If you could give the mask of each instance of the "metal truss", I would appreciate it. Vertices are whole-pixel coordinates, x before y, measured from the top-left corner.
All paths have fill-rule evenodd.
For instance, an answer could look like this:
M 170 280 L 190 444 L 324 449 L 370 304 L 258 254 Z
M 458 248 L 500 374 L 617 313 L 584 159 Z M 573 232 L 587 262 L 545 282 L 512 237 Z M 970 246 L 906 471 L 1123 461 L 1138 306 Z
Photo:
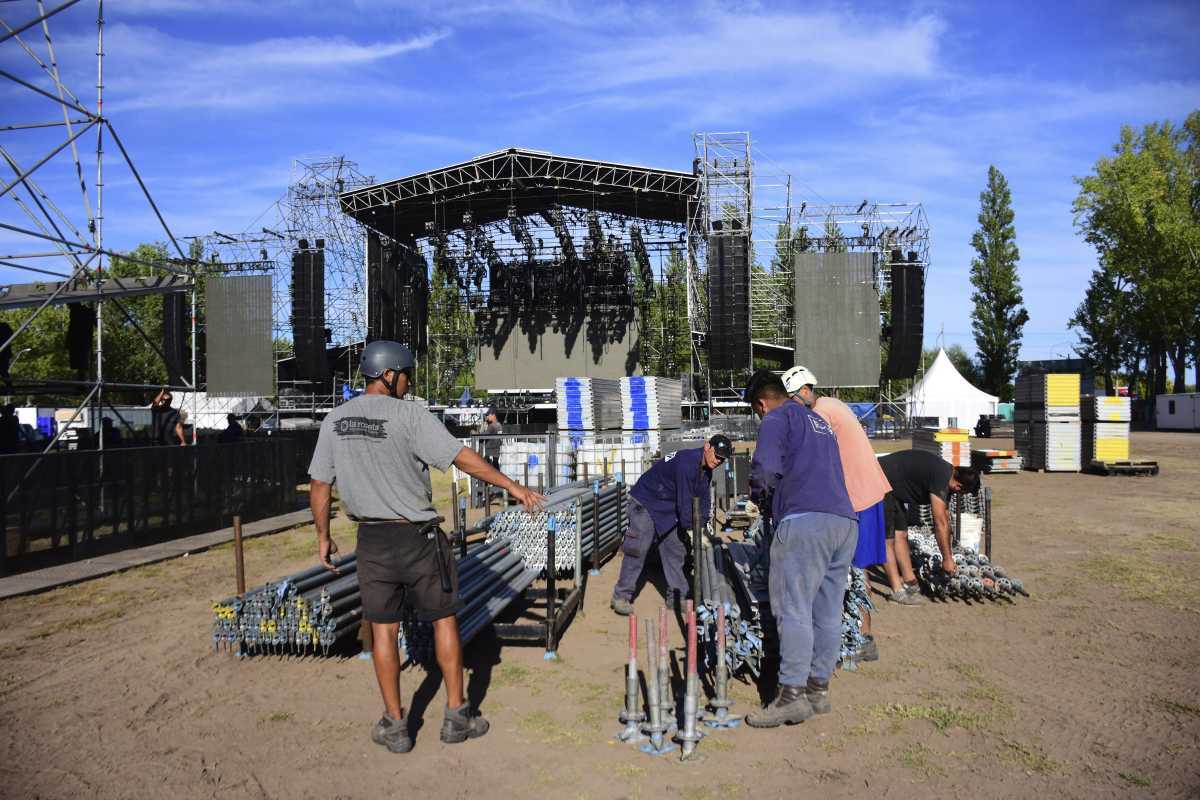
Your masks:
M 436 194 L 442 199 L 466 197 L 478 192 L 481 183 L 516 181 L 547 185 L 574 184 L 596 187 L 595 191 L 610 189 L 694 197 L 697 189 L 697 178 L 686 173 L 559 156 L 544 152 L 513 148 L 483 155 L 470 161 L 345 193 L 342 197 L 343 208 L 350 214 Z
M 5 267 L 63 279 L 41 291 L 28 292 L 30 303 L 12 303 L 34 309 L 0 346 L 0 352 L 12 348 L 35 319 L 48 308 L 61 302 L 95 300 L 95 376 L 90 381 L 54 380 L 47 382 L 62 391 L 85 395 L 75 412 L 45 449 L 47 453 L 90 403 L 98 410 L 108 402 L 105 390 L 118 391 L 128 385 L 105 383 L 103 322 L 107 306 L 122 314 L 155 351 L 162 353 L 132 318 L 120 298 L 145 292 L 145 286 L 123 286 L 107 277 L 106 266 L 114 257 L 140 264 L 153 272 L 165 274 L 171 291 L 189 290 L 192 304 L 192 381 L 181 388 L 193 388 L 196 382 L 194 261 L 185 253 L 166 222 L 110 119 L 103 116 L 105 25 L 103 0 L 96 2 L 96 94 L 94 110 L 62 81 L 48 21 L 81 1 L 69 0 L 47 11 L 42 0 L 36 0 L 37 16 L 14 25 L 0 17 L 0 46 L 21 51 L 25 58 L 17 58 L 29 72 L 18 75 L 0 68 L 0 77 L 16 86 L 18 98 L 61 112 L 62 121 L 41 118 L 0 126 L 0 135 L 34 131 L 45 136 L 36 145 L 40 152 L 27 160 L 5 138 L 0 140 L 0 158 L 12 177 L 0 185 L 0 198 L 9 197 L 21 215 L 22 225 L 0 221 L 0 230 L 16 235 L 0 263 Z M 127 169 L 178 258 L 152 262 L 136 259 L 104 247 L 105 145 L 114 145 L 121 158 L 116 162 Z M 85 217 L 81 223 L 45 190 L 37 179 L 64 158 L 63 153 L 70 153 L 72 180 L 78 185 Z M 95 134 L 95 177 L 89 184 L 79 146 L 85 134 Z M 98 447 L 104 448 L 103 427 L 98 432 Z M 30 42 L 39 34 L 42 41 L 39 49 Z M 19 143 L 29 148 L 30 139 L 24 137 Z
M 186 238 L 199 241 L 209 258 L 204 267 L 209 274 L 272 274 L 273 335 L 278 343 L 292 341 L 291 315 L 292 254 L 300 248 L 301 239 L 312 245 L 318 240 L 324 241 L 325 275 L 325 326 L 332 331 L 332 345 L 351 345 L 366 338 L 365 226 L 342 212 L 339 199 L 340 193 L 373 184 L 374 178 L 360 173 L 356 163 L 340 155 L 294 161 L 288 189 L 240 233 L 215 232 Z

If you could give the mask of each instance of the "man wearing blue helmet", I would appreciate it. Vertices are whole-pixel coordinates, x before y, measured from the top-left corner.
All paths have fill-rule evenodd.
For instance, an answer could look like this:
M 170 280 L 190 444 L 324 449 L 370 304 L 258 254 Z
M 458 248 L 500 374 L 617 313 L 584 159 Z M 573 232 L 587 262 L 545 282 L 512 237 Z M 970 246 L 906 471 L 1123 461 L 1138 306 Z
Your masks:
M 436 656 L 447 690 L 447 702 L 440 740 L 455 744 L 486 734 L 489 724 L 464 701 L 462 653 L 455 613 L 461 608 L 456 567 L 433 505 L 429 466 L 445 471 L 452 465 L 481 480 L 504 489 L 529 510 L 539 507 L 544 497 L 512 481 L 468 447 L 463 447 L 425 407 L 401 400 L 408 391 L 415 363 L 411 350 L 395 341 L 374 341 L 364 347 L 359 368 L 368 381 L 363 394 L 337 407 L 323 420 L 310 468 L 310 503 L 318 536 L 319 560 L 328 569 L 336 569 L 331 558 L 338 550 L 329 533 L 331 486 L 336 480 L 342 505 L 359 525 L 356 553 L 363 617 L 372 625 L 374 668 L 386 711 L 370 733 L 373 741 L 396 753 L 408 752 L 414 745 L 402 710 L 399 680 L 398 628 L 407 605 L 419 619 L 433 624 Z

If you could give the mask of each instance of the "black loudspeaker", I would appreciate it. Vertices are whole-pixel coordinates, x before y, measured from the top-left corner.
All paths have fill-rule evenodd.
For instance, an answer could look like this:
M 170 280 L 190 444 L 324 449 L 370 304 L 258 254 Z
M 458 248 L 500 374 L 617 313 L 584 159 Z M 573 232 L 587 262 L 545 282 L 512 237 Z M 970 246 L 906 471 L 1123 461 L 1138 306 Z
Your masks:
M 89 305 L 78 303 L 68 304 L 69 314 L 67 340 L 70 369 L 81 371 L 87 371 L 91 365 L 93 335 L 96 322 L 94 309 Z
M 747 235 L 735 234 L 709 236 L 708 249 L 709 338 L 708 343 L 710 369 L 739 371 L 749 369 L 751 365 L 750 320 L 750 247 Z
M 171 293 L 163 295 L 162 317 L 163 321 L 162 338 L 162 347 L 168 383 L 172 385 L 184 385 L 184 375 L 186 362 L 187 316 L 185 309 L 185 296 L 181 293 Z
M 323 383 L 329 380 L 330 374 L 326 351 L 324 295 L 324 249 L 307 249 L 307 241 L 301 240 L 301 249 L 293 252 L 292 287 L 292 310 L 293 340 L 296 369 L 295 374 L 298 379 Z
M 888 358 L 881 375 L 882 380 L 913 378 L 921 362 L 923 335 L 924 271 L 915 252 L 909 252 L 905 260 L 899 250 L 891 252 L 891 310 L 890 343 Z
M 429 287 L 428 270 L 425 260 L 414 248 L 392 243 L 384 243 L 376 234 L 369 234 L 367 246 L 367 278 L 368 322 L 367 341 L 392 340 L 407 345 L 416 353 L 424 353 L 427 349 Z

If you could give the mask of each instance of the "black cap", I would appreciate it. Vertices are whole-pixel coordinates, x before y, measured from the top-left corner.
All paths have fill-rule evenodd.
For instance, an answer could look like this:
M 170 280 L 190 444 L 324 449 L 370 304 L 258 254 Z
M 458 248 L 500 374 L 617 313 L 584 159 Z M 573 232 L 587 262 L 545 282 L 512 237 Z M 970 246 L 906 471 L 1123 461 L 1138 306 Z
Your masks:
M 732 442 L 728 437 L 722 434 L 716 434 L 709 439 L 708 444 L 712 446 L 715 454 L 722 459 L 729 459 L 733 453 Z

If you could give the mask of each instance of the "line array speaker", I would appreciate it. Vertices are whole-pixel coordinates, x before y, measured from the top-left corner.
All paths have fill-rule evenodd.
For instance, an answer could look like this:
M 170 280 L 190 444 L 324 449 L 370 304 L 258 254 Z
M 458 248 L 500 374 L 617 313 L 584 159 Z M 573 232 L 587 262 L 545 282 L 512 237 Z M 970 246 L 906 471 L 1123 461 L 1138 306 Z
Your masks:
M 309 249 L 307 240 L 300 240 L 300 248 L 293 253 L 292 286 L 292 314 L 293 340 L 297 378 L 322 383 L 329 381 L 330 373 L 326 350 L 324 294 L 324 252 L 322 239 L 317 241 L 318 247 Z
M 891 310 L 890 343 L 888 358 L 881 376 L 883 380 L 912 378 L 919 368 L 922 353 L 924 310 L 924 271 L 915 252 L 908 252 L 906 259 L 899 250 L 892 250 L 891 255 Z
M 730 235 L 711 235 L 708 240 L 709 292 L 709 366 L 711 370 L 745 370 L 751 367 L 749 242 L 747 235 L 736 233 Z
M 378 235 L 369 232 L 367 247 L 367 341 L 393 340 L 408 346 L 418 353 L 424 353 L 427 348 L 429 286 L 427 263 L 417 250 L 398 244 L 383 242 Z
M 69 314 L 67 337 L 69 365 L 72 370 L 85 371 L 89 369 L 91 365 L 92 346 L 95 324 L 95 312 L 90 304 L 73 303 L 68 304 Z
M 172 385 L 181 385 L 185 384 L 184 375 L 186 361 L 187 321 L 185 307 L 185 296 L 181 293 L 163 294 L 162 325 L 162 348 L 168 383 Z

